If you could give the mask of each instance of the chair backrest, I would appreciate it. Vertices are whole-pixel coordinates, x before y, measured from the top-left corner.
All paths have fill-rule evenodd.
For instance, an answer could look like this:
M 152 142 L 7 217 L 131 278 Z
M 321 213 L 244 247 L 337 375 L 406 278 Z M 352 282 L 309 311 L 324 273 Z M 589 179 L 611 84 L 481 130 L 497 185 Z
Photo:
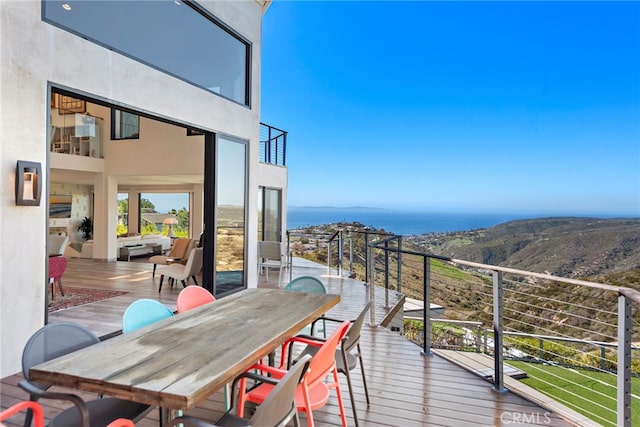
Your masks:
M 54 257 L 48 257 L 49 263 L 49 277 L 50 277 L 57 281 L 61 279 L 66 269 L 67 265 L 67 258 L 60 256 Z
M 61 322 L 59 323 L 50 323 L 41 328 L 30 337 L 24 347 L 22 357 L 22 369 L 24 378 L 29 379 L 29 369 L 34 366 L 47 361 L 72 352 L 77 350 L 100 342 L 99 338 L 92 332 L 81 325 L 69 322 Z
M 202 268 L 203 264 L 203 248 L 195 248 L 195 247 L 191 249 L 185 268 L 186 273 L 187 271 L 187 277 L 199 273 Z
M 302 292 L 314 293 L 318 293 L 322 294 L 326 293 L 326 289 L 322 282 L 318 279 L 314 277 L 310 276 L 302 276 L 295 279 L 290 282 L 285 286 L 284 290 Z
M 177 312 L 181 313 L 205 304 L 216 301 L 216 298 L 207 290 L 199 286 L 188 286 L 180 292 L 177 298 Z
M 275 241 L 258 241 L 258 257 L 268 260 L 275 260 L 279 261 L 283 259 L 284 253 L 283 243 Z
M 358 342 L 360 338 L 362 326 L 367 312 L 370 308 L 371 302 L 368 302 L 364 308 L 358 316 L 352 323 L 341 345 L 345 352 L 349 352 Z
M 351 321 L 343 321 L 338 327 L 326 340 L 322 346 L 317 351 L 310 362 L 309 371 L 304 380 L 311 386 L 324 379 L 331 371 L 335 365 L 335 353 L 338 345 L 346 334 L 348 329 L 351 325 Z
M 65 249 L 69 242 L 69 237 L 65 235 L 57 234 L 50 234 L 48 238 L 48 255 L 64 255 Z
M 34 401 L 22 401 L 15 404 L 0 412 L 0 421 L 4 421 L 23 411 L 28 410 L 32 411 L 33 415 L 32 422 L 33 427 L 44 427 L 44 416 L 43 409 L 40 404 Z M 4 424 L 0 423 L 0 426 L 4 426 Z
M 187 238 L 176 238 L 173 243 L 172 247 L 167 255 L 168 257 L 177 258 L 184 258 L 188 255 L 191 248 L 193 247 L 194 243 L 193 239 Z
M 282 425 L 284 420 L 292 414 L 296 410 L 295 401 L 295 396 L 297 387 L 310 364 L 311 356 L 306 354 L 293 366 L 289 370 L 285 376 L 279 380 L 277 384 L 269 394 L 262 404 L 257 408 L 249 423 L 252 426 L 271 426 Z
M 139 299 L 130 304 L 123 315 L 123 333 L 128 333 L 163 319 L 173 316 L 173 312 L 167 307 L 158 301 L 150 299 Z

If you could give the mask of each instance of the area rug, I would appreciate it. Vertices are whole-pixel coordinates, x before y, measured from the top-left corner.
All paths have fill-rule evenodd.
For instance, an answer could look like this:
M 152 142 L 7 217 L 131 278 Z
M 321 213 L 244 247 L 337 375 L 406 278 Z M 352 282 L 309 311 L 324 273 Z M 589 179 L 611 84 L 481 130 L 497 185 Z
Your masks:
M 130 292 L 122 291 L 86 288 L 74 287 L 63 287 L 65 294 L 63 297 L 56 286 L 56 296 L 54 300 L 50 302 L 48 309 L 49 313 L 68 308 L 77 306 L 126 294 Z

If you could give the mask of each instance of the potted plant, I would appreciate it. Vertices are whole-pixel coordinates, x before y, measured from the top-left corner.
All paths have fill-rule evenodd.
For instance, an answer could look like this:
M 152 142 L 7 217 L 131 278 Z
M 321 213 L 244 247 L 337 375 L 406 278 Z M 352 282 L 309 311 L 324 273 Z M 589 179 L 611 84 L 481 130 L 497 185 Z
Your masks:
M 91 217 L 85 216 L 80 223 L 78 227 L 78 231 L 79 231 L 83 234 L 83 238 L 86 240 L 90 240 L 92 239 L 93 227 L 93 222 Z

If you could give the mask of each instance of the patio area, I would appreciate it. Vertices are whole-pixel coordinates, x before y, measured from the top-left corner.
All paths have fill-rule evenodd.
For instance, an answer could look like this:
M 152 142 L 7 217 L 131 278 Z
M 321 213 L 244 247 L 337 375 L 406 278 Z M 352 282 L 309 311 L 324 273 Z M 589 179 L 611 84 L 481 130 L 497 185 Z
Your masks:
M 456 426 L 539 425 L 563 426 L 583 424 L 568 421 L 557 413 L 553 413 L 511 392 L 499 393 L 493 390 L 490 383 L 438 355 L 422 356 L 420 347 L 384 326 L 371 326 L 369 316 L 362 332 L 361 342 L 371 403 L 367 409 L 361 380 L 357 372 L 352 377 L 355 384 L 355 398 L 361 426 Z M 173 309 L 182 286 L 163 286 L 162 293 L 157 293 L 159 278 L 151 279 L 152 265 L 142 259 L 135 262 L 96 262 L 84 259 L 71 259 L 63 280 L 65 290 L 74 287 L 120 290 L 130 293 L 59 311 L 49 314 L 49 322 L 70 321 L 83 324 L 100 336 L 107 338 L 120 332 L 123 312 L 129 304 L 138 298 L 154 298 Z M 319 278 L 325 285 L 328 292 L 341 295 L 341 302 L 327 313 L 332 317 L 352 319 L 370 299 L 370 287 L 359 281 L 327 274 L 327 268 L 295 257 L 291 276 L 311 275 Z M 375 288 L 375 325 L 387 325 L 395 311 L 401 308 L 404 297 L 393 293 L 389 294 L 389 307 L 385 307 L 385 296 L 382 289 Z M 2 379 L 0 393 L 2 409 L 27 398 L 26 393 L 16 386 L 22 375 L 16 374 Z M 220 391 L 189 413 L 213 421 L 224 412 L 224 394 Z M 334 394 L 327 405 L 313 414 L 319 426 L 340 425 L 340 417 Z M 345 376 L 340 377 L 348 423 L 353 425 L 349 396 Z M 63 403 L 55 401 L 42 401 L 46 418 L 56 413 Z M 158 411 L 154 411 L 138 425 L 151 427 L 158 425 Z M 269 274 L 270 282 L 261 281 L 258 287 L 277 287 L 277 274 Z M 289 280 L 289 271 L 283 273 L 282 286 Z M 7 425 L 21 425 L 19 418 L 16 423 Z

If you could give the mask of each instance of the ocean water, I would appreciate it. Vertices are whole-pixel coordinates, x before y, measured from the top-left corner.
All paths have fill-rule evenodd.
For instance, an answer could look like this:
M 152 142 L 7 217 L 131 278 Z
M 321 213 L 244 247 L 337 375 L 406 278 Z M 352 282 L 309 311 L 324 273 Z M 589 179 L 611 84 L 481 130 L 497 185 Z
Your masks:
M 303 228 L 307 226 L 333 223 L 342 221 L 347 222 L 357 221 L 371 227 L 400 235 L 413 235 L 431 232 L 441 232 L 464 231 L 490 227 L 513 220 L 536 218 L 553 215 L 501 213 L 444 213 L 409 211 L 363 208 L 325 208 L 303 207 L 289 207 L 287 211 L 287 229 L 294 229 Z

